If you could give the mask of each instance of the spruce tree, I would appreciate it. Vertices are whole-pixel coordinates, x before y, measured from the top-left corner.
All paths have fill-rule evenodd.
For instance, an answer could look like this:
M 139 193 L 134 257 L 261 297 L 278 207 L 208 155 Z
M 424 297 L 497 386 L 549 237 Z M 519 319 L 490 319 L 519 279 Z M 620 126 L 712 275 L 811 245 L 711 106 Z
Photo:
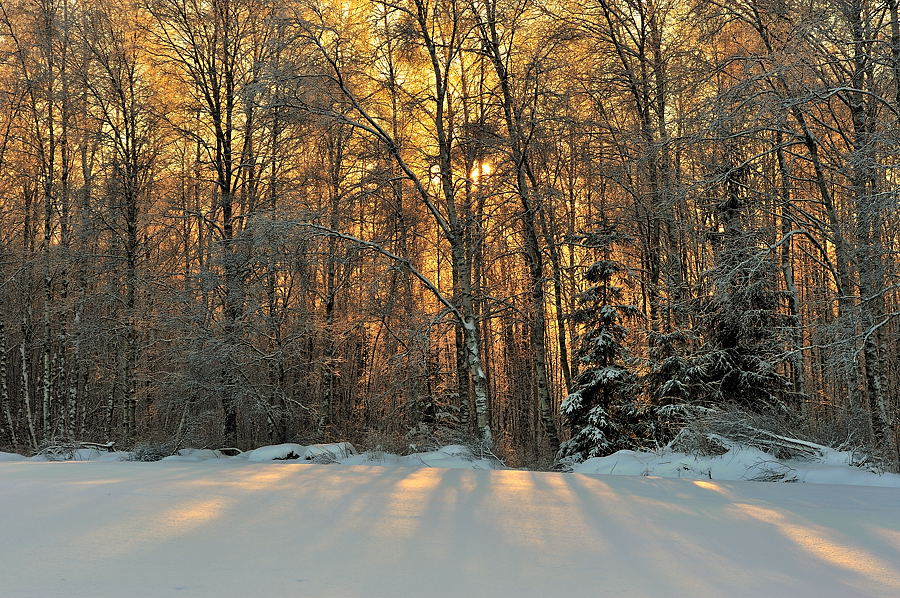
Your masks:
M 779 292 L 775 285 L 776 276 L 771 249 L 762 239 L 764 235 L 748 226 L 748 204 L 741 194 L 741 173 L 732 171 L 726 176 L 724 200 L 716 206 L 719 230 L 713 234 L 713 246 L 716 253 L 716 266 L 707 274 L 712 286 L 712 292 L 700 305 L 698 322 L 703 344 L 694 362 L 703 377 L 705 402 L 720 405 L 727 404 L 758 412 L 784 411 L 784 398 L 790 390 L 790 382 L 778 371 L 785 340 L 783 336 L 789 325 L 787 317 L 779 312 Z
M 574 388 L 561 405 L 561 412 L 572 437 L 562 445 L 558 456 L 561 461 L 578 462 L 634 446 L 634 428 L 639 418 L 639 411 L 634 402 L 637 378 L 629 365 L 629 354 L 624 344 L 628 331 L 622 321 L 638 316 L 638 309 L 625 303 L 623 289 L 619 283 L 626 272 L 624 265 L 612 258 L 612 245 L 625 239 L 613 226 L 603 225 L 596 231 L 582 235 L 582 241 L 585 246 L 599 250 L 601 258 L 586 269 L 583 279 L 590 285 L 579 297 L 579 307 L 570 317 L 584 329 L 576 355 L 580 363 L 587 366 L 576 378 Z
M 651 331 L 649 337 L 648 371 L 643 380 L 654 417 L 651 435 L 659 445 L 663 445 L 672 440 L 693 414 L 692 405 L 702 402 L 708 394 L 703 365 L 695 353 L 700 341 L 697 332 L 692 329 L 677 329 L 671 332 Z

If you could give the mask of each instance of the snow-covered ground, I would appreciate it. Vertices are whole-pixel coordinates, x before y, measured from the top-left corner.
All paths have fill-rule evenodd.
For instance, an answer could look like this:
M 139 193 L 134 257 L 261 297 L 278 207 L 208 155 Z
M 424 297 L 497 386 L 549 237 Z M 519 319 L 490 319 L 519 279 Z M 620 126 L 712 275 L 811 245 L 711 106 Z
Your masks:
M 217 450 L 187 448 L 178 450 L 176 454 L 162 458 L 161 462 L 200 462 L 210 460 L 226 460 L 240 462 L 262 463 L 277 460 L 292 460 L 345 465 L 377 465 L 389 467 L 432 467 L 454 469 L 495 469 L 502 466 L 494 460 L 476 458 L 470 449 L 461 445 L 448 445 L 435 450 L 402 455 L 393 454 L 382 451 L 367 451 L 359 454 L 350 442 L 304 445 L 293 443 L 265 446 L 231 457 Z M 91 448 L 80 448 L 67 453 L 50 456 L 40 454 L 30 457 L 13 453 L 0 452 L 0 462 L 94 461 L 110 462 L 138 460 L 132 452 L 109 452 Z
M 0 462 L 0 593 L 4 598 L 279 597 L 377 597 L 720 596 L 817 597 L 900 596 L 900 491 L 892 488 L 671 479 L 493 470 L 317 465 L 302 461 L 256 463 L 246 459 L 204 459 L 156 462 Z
M 606 457 L 594 458 L 574 466 L 574 472 L 589 474 L 639 476 L 726 481 L 756 481 L 876 486 L 900 488 L 900 474 L 879 473 L 852 465 L 860 455 L 810 443 L 812 458 L 779 459 L 757 448 L 719 438 L 720 444 L 728 449 L 721 455 L 702 455 L 677 452 L 668 447 L 655 452 L 620 451 Z M 163 462 L 198 462 L 221 459 L 239 462 L 263 463 L 275 460 L 292 460 L 345 465 L 377 465 L 389 467 L 426 467 L 489 470 L 505 468 L 495 460 L 475 457 L 469 448 L 459 445 L 449 445 L 430 451 L 399 455 L 378 451 L 358 452 L 349 442 L 305 445 L 290 443 L 262 447 L 230 457 L 217 450 L 185 448 L 174 455 L 163 458 Z M 134 453 L 101 451 L 95 448 L 83 448 L 55 455 L 39 454 L 29 458 L 18 454 L 0 452 L 0 462 L 64 460 L 83 461 L 121 461 L 142 460 Z
M 620 451 L 609 456 L 589 459 L 575 466 L 574 471 L 582 473 L 609 475 L 644 476 L 734 481 L 740 480 L 874 486 L 900 488 L 900 475 L 891 473 L 878 473 L 851 465 L 855 455 L 848 451 L 840 451 L 817 445 L 819 456 L 811 459 L 777 459 L 772 455 L 753 447 L 730 442 L 728 450 L 723 455 L 707 456 L 683 453 L 666 449 L 655 452 Z

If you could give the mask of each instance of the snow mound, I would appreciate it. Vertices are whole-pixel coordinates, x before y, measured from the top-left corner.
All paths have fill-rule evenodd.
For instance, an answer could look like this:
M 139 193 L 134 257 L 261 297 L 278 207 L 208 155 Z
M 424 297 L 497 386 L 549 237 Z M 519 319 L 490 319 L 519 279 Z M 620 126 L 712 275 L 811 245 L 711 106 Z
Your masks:
M 30 457 L 11 453 L 0 453 L 0 461 L 10 461 L 23 460 L 35 462 L 62 461 L 102 461 L 107 462 L 129 460 L 132 454 L 124 451 L 112 451 L 90 447 L 86 448 L 63 448 L 46 449 Z
M 432 451 L 418 452 L 407 455 L 399 455 L 378 451 L 371 451 L 340 460 L 339 463 L 346 465 L 376 465 L 390 467 L 404 467 L 454 469 L 494 470 L 503 468 L 500 464 L 493 460 L 476 457 L 469 448 L 461 445 L 448 445 Z
M 322 463 L 333 463 L 357 454 L 355 447 L 348 442 L 305 445 L 293 443 L 287 443 L 276 445 L 264 446 L 239 456 L 253 462 L 262 462 L 276 460 L 297 460 L 314 461 Z
M 306 447 L 302 445 L 293 443 L 284 443 L 284 444 L 265 446 L 258 448 L 248 453 L 246 458 L 252 462 L 258 462 L 276 460 L 298 459 L 304 457 L 306 453 Z
M 712 456 L 681 452 L 668 448 L 656 452 L 620 451 L 608 456 L 589 459 L 573 467 L 574 473 L 625 476 L 643 476 L 730 481 L 792 482 L 900 488 L 900 474 L 880 474 L 855 466 L 856 454 L 809 443 L 818 456 L 811 459 L 780 459 L 758 448 L 716 437 L 717 441 L 725 450 L 724 454 Z M 163 458 L 160 462 L 191 463 L 210 461 L 261 463 L 277 461 L 358 466 L 371 465 L 392 468 L 426 468 L 472 470 L 497 470 L 506 468 L 494 459 L 478 458 L 468 446 L 449 445 L 434 450 L 401 455 L 375 450 L 359 453 L 350 442 L 305 445 L 288 443 L 261 447 L 232 457 L 220 450 L 187 448 L 181 449 L 174 455 Z M 108 452 L 92 448 L 81 448 L 62 456 L 37 455 L 30 457 L 0 451 L 0 462 L 64 460 L 73 461 L 134 461 L 132 452 Z
M 337 443 L 315 444 L 306 447 L 306 453 L 303 459 L 322 463 L 334 463 L 358 454 L 354 446 L 348 442 L 341 442 Z
M 226 456 L 218 450 L 189 448 L 185 448 L 177 451 L 175 455 L 168 456 L 160 460 L 160 462 L 199 462 L 214 459 L 220 459 Z
M 641 452 L 624 450 L 605 457 L 592 458 L 574 466 L 573 470 L 577 473 L 609 475 L 644 476 L 732 481 L 804 482 L 808 483 L 891 487 L 900 488 L 900 475 L 887 473 L 880 474 L 852 466 L 854 456 L 849 452 L 820 447 L 821 456 L 812 460 L 788 459 L 780 460 L 768 453 L 756 448 L 730 442 L 724 454 L 713 456 L 689 454 L 665 449 L 659 452 Z
M 331 464 L 350 465 L 376 465 L 390 467 L 400 467 L 491 470 L 498 469 L 498 464 L 490 459 L 478 459 L 468 447 L 460 445 L 450 445 L 431 451 L 413 453 L 408 455 L 398 455 L 378 450 L 367 451 L 361 454 L 348 441 L 340 443 L 305 445 L 290 443 L 261 447 L 239 456 L 251 462 L 263 462 L 275 460 L 292 460 Z
M 421 464 L 427 467 L 433 467 L 447 469 L 465 469 L 488 470 L 498 469 L 498 465 L 495 461 L 488 459 L 477 459 L 469 448 L 461 445 L 449 445 L 434 451 L 419 453 L 414 453 L 406 457 L 409 464 L 416 465 Z

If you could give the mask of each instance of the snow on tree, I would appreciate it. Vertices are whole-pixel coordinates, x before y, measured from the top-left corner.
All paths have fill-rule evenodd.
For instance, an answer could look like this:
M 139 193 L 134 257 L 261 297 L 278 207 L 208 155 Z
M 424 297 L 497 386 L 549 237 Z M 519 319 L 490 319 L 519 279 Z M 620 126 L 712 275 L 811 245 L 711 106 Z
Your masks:
M 786 408 L 784 398 L 790 390 L 790 382 L 777 368 L 783 359 L 784 333 L 789 325 L 786 317 L 778 311 L 779 299 L 771 247 L 762 241 L 763 234 L 747 226 L 748 205 L 741 193 L 741 169 L 731 169 L 724 179 L 724 198 L 716 207 L 719 228 L 711 235 L 717 263 L 707 274 L 712 286 L 712 293 L 700 302 L 699 327 L 703 343 L 694 362 L 702 376 L 705 396 L 699 397 L 713 404 L 731 404 L 758 412 L 775 410 L 782 411 Z
M 613 226 L 602 225 L 598 230 L 582 235 L 583 245 L 601 250 L 601 258 L 586 269 L 584 277 L 589 286 L 579 297 L 580 307 L 569 316 L 584 329 L 576 355 L 581 363 L 589 366 L 576 377 L 574 388 L 561 405 L 561 412 L 572 437 L 561 446 L 558 457 L 561 461 L 578 462 L 633 446 L 632 428 L 639 418 L 639 411 L 634 404 L 637 376 L 629 366 L 629 353 L 624 344 L 628 331 L 622 320 L 638 316 L 638 311 L 634 306 L 624 303 L 623 287 L 618 283 L 626 272 L 624 265 L 612 258 L 612 244 L 626 240 Z
M 699 343 L 699 335 L 692 329 L 677 329 L 670 332 L 650 331 L 649 336 L 649 370 L 643 380 L 649 400 L 655 416 L 651 433 L 658 443 L 664 444 L 672 440 L 690 416 L 692 404 L 700 397 L 705 396 L 704 373 L 703 365 L 694 353 Z

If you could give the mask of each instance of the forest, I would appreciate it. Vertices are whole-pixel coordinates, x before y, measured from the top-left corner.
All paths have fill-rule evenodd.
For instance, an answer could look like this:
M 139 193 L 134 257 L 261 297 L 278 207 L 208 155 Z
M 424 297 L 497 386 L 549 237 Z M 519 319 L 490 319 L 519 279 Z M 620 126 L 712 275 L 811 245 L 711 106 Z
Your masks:
M 350 442 L 393 449 L 466 441 L 514 466 L 540 467 L 669 443 L 685 424 L 705 418 L 747 423 L 798 439 L 863 451 L 884 468 L 897 471 L 900 446 L 900 22 L 895 0 L 0 0 L 0 448 L 29 453 L 62 441 L 115 442 L 123 448 L 147 445 L 250 448 L 277 442 Z

